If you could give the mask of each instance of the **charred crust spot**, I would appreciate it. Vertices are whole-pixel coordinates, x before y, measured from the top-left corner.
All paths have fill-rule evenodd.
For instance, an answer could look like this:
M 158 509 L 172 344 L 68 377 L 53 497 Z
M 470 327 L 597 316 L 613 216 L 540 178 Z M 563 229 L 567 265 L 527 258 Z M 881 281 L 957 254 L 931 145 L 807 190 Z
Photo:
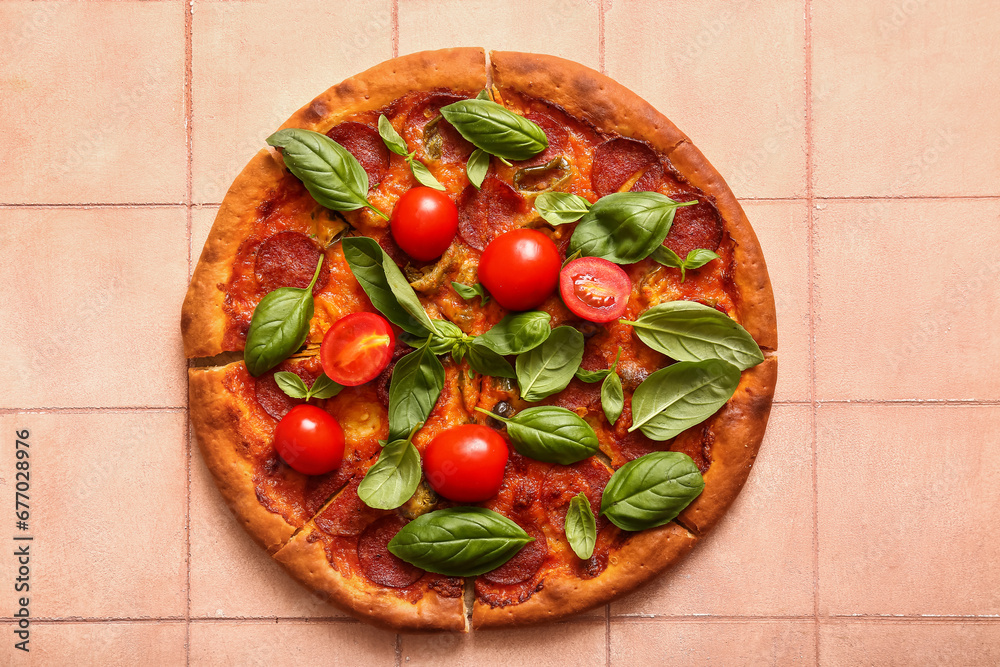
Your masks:
M 323 118 L 327 115 L 329 110 L 325 100 L 322 98 L 315 98 L 305 111 L 305 116 L 304 120 L 308 122 L 314 122 Z

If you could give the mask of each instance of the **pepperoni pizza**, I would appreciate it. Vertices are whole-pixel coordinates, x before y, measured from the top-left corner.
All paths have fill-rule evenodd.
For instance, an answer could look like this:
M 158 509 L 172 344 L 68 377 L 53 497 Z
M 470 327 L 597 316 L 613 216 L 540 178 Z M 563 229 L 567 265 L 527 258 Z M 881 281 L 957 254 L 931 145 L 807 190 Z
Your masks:
M 590 609 L 639 586 L 689 552 L 725 512 L 746 481 L 766 427 L 776 376 L 776 322 L 771 288 L 759 244 L 743 211 L 720 176 L 685 135 L 656 110 L 621 85 L 581 65 L 549 56 L 504 52 L 468 48 L 419 53 L 391 60 L 336 85 L 299 110 L 281 128 L 323 134 L 349 153 L 367 176 L 365 206 L 333 208 L 294 162 L 289 145 L 261 149 L 236 179 L 223 202 L 196 268 L 181 314 L 185 351 L 190 359 L 190 413 L 202 454 L 227 504 L 250 535 L 298 580 L 364 620 L 401 630 L 453 630 L 543 622 Z M 599 218 L 601 200 L 631 202 L 621 194 L 654 193 L 672 206 L 662 247 L 635 261 L 613 261 L 628 278 L 622 316 L 605 322 L 583 319 L 556 290 L 535 309 L 553 331 L 573 329 L 583 350 L 557 391 L 529 393 L 524 377 L 532 352 L 498 348 L 486 369 L 475 342 L 512 314 L 483 286 L 476 297 L 459 293 L 481 281 L 480 258 L 493 241 L 514 230 L 533 229 L 553 241 L 561 260 L 572 260 L 608 239 L 580 240 L 587 217 Z M 421 458 L 440 435 L 464 424 L 478 424 L 501 436 L 509 447 L 499 490 L 482 502 L 460 503 L 443 496 L 426 473 L 403 503 L 388 510 L 362 499 L 365 481 L 390 441 L 409 438 Z M 373 380 L 310 396 L 288 390 L 289 378 L 312 388 L 328 368 L 320 349 L 331 327 L 355 312 L 384 315 L 393 325 L 391 358 Z M 428 517 L 472 509 L 502 518 L 521 537 L 485 571 L 468 577 L 452 560 L 435 564 L 438 544 L 422 557 L 406 555 L 403 535 L 425 546 Z M 458 209 L 457 233 L 439 260 L 417 261 L 395 242 L 387 216 L 404 193 L 429 181 L 420 164 Z M 615 517 L 628 465 L 666 452 L 689 467 L 701 493 L 643 527 Z M 632 325 L 676 302 L 718 315 L 751 338 L 758 358 L 740 367 L 699 357 L 701 333 L 676 353 L 663 352 L 669 325 Z M 343 432 L 343 460 L 326 474 L 306 475 L 289 465 L 275 447 L 275 428 L 291 410 L 306 403 L 332 416 Z M 476 97 L 524 119 L 544 147 L 519 160 L 486 151 L 486 173 L 475 173 L 483 144 L 441 110 Z M 649 426 L 674 409 L 658 399 L 675 384 L 644 391 L 668 369 L 688 365 L 701 372 L 714 362 L 734 379 L 719 409 L 684 423 L 668 435 Z M 298 343 L 262 367 L 249 357 L 263 299 L 289 287 L 310 307 Z M 563 409 L 596 436 L 596 451 L 573 457 L 538 455 L 514 424 L 544 406 Z M 420 363 L 443 369 L 427 414 L 395 436 L 404 364 L 425 349 L 439 354 Z M 388 281 L 400 302 L 386 307 L 352 252 L 366 239 L 374 239 L 390 273 L 404 276 L 409 288 Z M 581 223 L 543 215 L 540 196 L 564 192 L 584 200 Z M 401 294 L 410 288 L 433 325 L 420 337 L 407 327 L 406 301 Z M 594 523 L 583 558 L 573 541 L 584 497 Z M 435 350 L 445 322 L 452 338 L 467 354 Z M 604 391 L 609 369 L 620 386 L 618 415 Z M 619 235 L 610 232 L 611 242 L 632 243 L 639 232 Z M 696 251 L 712 260 L 679 268 Z M 386 133 L 402 138 L 404 153 L 393 150 Z M 583 291 L 593 305 L 602 306 L 602 293 Z M 571 290 L 589 275 L 571 276 Z

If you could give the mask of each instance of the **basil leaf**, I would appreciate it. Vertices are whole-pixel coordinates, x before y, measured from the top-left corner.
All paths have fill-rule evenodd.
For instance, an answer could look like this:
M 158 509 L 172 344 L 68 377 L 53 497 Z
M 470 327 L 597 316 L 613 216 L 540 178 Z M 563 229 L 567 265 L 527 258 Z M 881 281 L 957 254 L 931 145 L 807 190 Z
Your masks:
M 445 375 L 443 366 L 430 349 L 430 342 L 401 358 L 396 364 L 392 373 L 389 390 L 389 441 L 403 439 L 419 424 L 425 421 L 433 408 L 443 388 Z
M 596 371 L 587 370 L 580 368 L 575 372 L 575 377 L 580 380 L 587 383 L 594 383 L 599 382 L 607 377 L 611 373 L 611 369 L 594 370 Z
M 589 201 L 575 194 L 564 192 L 544 192 L 537 197 L 534 203 L 534 208 L 545 221 L 554 226 L 576 222 L 590 210 L 591 206 Z
M 680 452 L 666 451 L 647 454 L 624 465 L 612 475 L 604 490 L 601 503 L 601 513 L 622 530 L 637 531 L 663 525 L 672 520 L 700 494 L 704 487 L 704 479 L 691 458 Z
M 309 323 L 314 313 L 314 302 L 312 291 L 317 279 L 324 259 L 321 255 L 312 279 L 305 289 L 286 287 L 279 288 L 265 295 L 255 308 L 247 335 L 244 353 L 245 365 L 252 376 L 256 377 L 277 365 L 302 346 L 309 332 Z
M 466 169 L 468 180 L 479 190 L 489 168 L 490 159 L 490 155 L 478 147 L 470 156 L 467 162 Z
M 287 395 L 293 398 L 302 399 L 307 397 L 309 390 L 302 379 L 296 373 L 287 371 L 281 371 L 274 374 L 274 378 L 279 388 Z
M 740 381 L 740 369 L 727 362 L 715 359 L 698 362 L 679 362 L 653 373 L 635 389 L 632 399 L 633 424 L 628 431 L 639 429 L 649 438 L 660 441 L 667 440 L 710 417 L 732 397 Z
M 509 160 L 525 160 L 543 151 L 549 144 L 544 132 L 538 125 L 492 101 L 476 99 L 458 101 L 440 108 L 442 115 L 467 140 L 478 148 L 498 157 Z
M 481 298 L 481 305 L 485 306 L 488 302 L 490 298 L 482 284 L 478 283 L 472 286 L 468 286 L 452 280 L 451 284 L 457 293 L 465 300 L 470 300 L 478 296 Z
M 554 406 L 538 406 L 523 410 L 510 418 L 504 418 L 477 407 L 478 411 L 488 414 L 507 425 L 507 433 L 519 453 L 539 461 L 569 465 L 585 459 L 596 453 L 599 447 L 599 441 L 592 427 L 576 413 L 565 408 Z
M 597 533 L 596 528 L 596 521 L 588 498 L 584 493 L 580 493 L 570 500 L 565 521 L 565 532 L 569 545 L 580 559 L 586 560 L 592 557 L 596 542 Z
M 385 115 L 380 115 L 378 122 L 378 132 L 386 146 L 389 150 L 396 154 L 404 157 L 408 157 L 408 148 L 403 138 L 398 133 Z
M 343 386 L 335 382 L 324 373 L 322 373 L 314 382 L 312 386 L 309 390 L 306 398 L 327 399 L 335 397 L 343 388 Z
M 686 258 L 682 260 L 673 250 L 665 246 L 660 246 L 651 253 L 650 257 L 662 265 L 681 269 L 681 282 L 685 282 L 687 270 L 700 268 L 709 262 L 719 258 L 719 255 L 707 249 L 693 249 L 688 253 Z
M 634 322 L 623 320 L 621 322 L 631 325 L 640 339 L 648 346 L 678 361 L 698 361 L 708 359 L 719 359 L 727 361 L 743 371 L 764 361 L 763 354 L 751 335 L 733 319 L 711 307 L 693 301 L 671 301 L 656 306 L 646 311 Z
M 476 338 L 468 348 L 468 362 L 473 369 L 481 374 L 496 377 L 515 378 L 515 370 L 506 359 L 492 350 Z
M 433 511 L 420 516 L 404 526 L 388 543 L 388 550 L 397 557 L 422 569 L 447 576 L 466 577 L 477 576 L 495 569 L 509 560 L 526 544 L 534 540 L 514 521 L 483 507 L 457 507 Z
M 550 336 L 540 345 L 518 356 L 515 363 L 517 379 L 523 399 L 530 402 L 538 401 L 564 389 L 572 379 L 582 360 L 584 349 L 584 337 L 580 332 L 570 326 L 560 326 L 553 330 Z
M 329 209 L 340 211 L 350 211 L 366 207 L 387 220 L 387 216 L 368 202 L 369 179 L 364 169 L 349 151 L 325 135 L 309 130 L 290 128 L 273 133 L 266 141 L 269 145 L 283 149 L 282 155 L 285 164 L 291 173 L 301 180 L 316 202 Z
M 659 193 L 651 192 L 627 192 L 610 194 L 598 200 L 582 218 L 574 231 L 569 248 L 570 252 L 580 251 L 582 255 L 600 257 L 619 264 L 635 263 L 645 258 L 662 245 L 672 225 L 676 208 L 698 202 L 678 203 Z
M 427 336 L 433 329 L 430 320 L 415 293 L 393 260 L 386 254 L 375 240 L 367 237 L 345 237 L 342 242 L 343 252 L 352 272 L 376 308 L 388 319 L 409 333 L 420 336 Z
M 438 181 L 424 164 L 415 158 L 409 157 L 407 161 L 415 178 L 420 184 L 443 192 L 446 188 Z
M 547 340 L 552 331 L 550 325 L 551 315 L 541 311 L 528 311 L 506 316 L 498 323 L 488 331 L 477 338 L 484 344 L 495 352 L 501 355 L 521 354 L 539 346 Z
M 484 89 L 477 94 L 476 99 L 483 100 L 492 100 L 491 96 L 488 90 Z
M 358 495 L 365 504 L 375 509 L 390 510 L 400 507 L 414 494 L 421 478 L 421 464 L 419 452 L 409 439 L 393 441 L 384 446 L 377 461 L 366 473 L 357 490 Z
M 616 372 L 610 372 L 602 384 L 601 397 L 603 410 L 608 421 L 612 425 L 614 425 L 622 413 L 624 405 L 624 397 L 623 390 L 620 378 Z

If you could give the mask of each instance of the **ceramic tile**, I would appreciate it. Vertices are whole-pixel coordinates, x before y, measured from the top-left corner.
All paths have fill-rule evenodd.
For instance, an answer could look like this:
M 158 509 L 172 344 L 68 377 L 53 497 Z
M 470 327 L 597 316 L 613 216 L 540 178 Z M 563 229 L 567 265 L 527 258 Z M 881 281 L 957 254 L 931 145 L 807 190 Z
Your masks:
M 832 667 L 845 667 L 863 664 L 879 665 L 886 667 L 909 667 L 913 665 L 947 665 L 951 667 L 969 667 L 1000 663 L 1000 625 L 994 623 L 982 624 L 928 621 L 916 622 L 892 621 L 849 621 L 845 622 L 825 622 L 820 625 L 819 648 L 822 664 Z
M 5 646 L 3 656 L 9 660 L 8 665 L 73 665 L 77 667 L 125 667 L 139 664 L 168 666 L 185 664 L 185 626 L 183 621 L 152 623 L 35 623 L 31 625 L 27 653 Z M 14 628 L 7 625 L 0 625 L 6 637 L 13 637 Z M 19 636 L 10 642 L 20 641 Z

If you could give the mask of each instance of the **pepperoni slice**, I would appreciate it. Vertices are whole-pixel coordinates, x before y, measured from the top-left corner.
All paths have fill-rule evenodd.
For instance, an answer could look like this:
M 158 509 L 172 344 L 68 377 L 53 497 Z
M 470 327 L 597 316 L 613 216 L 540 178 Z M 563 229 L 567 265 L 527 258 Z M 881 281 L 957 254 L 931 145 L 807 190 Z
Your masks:
M 387 410 L 389 406 L 389 389 L 392 375 L 396 362 L 404 356 L 410 353 L 412 349 L 398 338 L 390 362 L 375 380 L 376 384 L 376 395 L 379 401 Z
M 388 551 L 387 544 L 407 522 L 401 517 L 394 514 L 383 517 L 369 526 L 361 535 L 358 541 L 357 552 L 362 571 L 368 579 L 378 584 L 394 588 L 404 588 L 414 583 L 423 576 L 424 571 L 400 559 Z
M 672 226 L 663 244 L 678 254 L 681 258 L 685 258 L 690 251 L 699 248 L 715 251 L 721 243 L 724 228 L 722 219 L 714 205 L 706 197 L 700 197 L 697 205 L 677 208 Z M 697 198 L 693 195 L 683 194 L 674 196 L 675 201 L 690 201 Z
M 277 368 L 255 379 L 254 388 L 256 398 L 258 402 L 269 415 L 280 420 L 293 407 L 304 402 L 303 400 L 290 397 L 278 386 L 274 378 L 274 373 L 282 370 L 293 372 L 300 376 L 307 385 L 311 386 L 318 374 L 301 365 L 292 366 L 288 364 L 283 364 Z
M 604 142 L 594 151 L 591 175 L 592 186 L 595 193 L 601 197 L 616 192 L 629 180 L 639 174 L 644 174 L 635 185 L 642 183 L 639 190 L 633 187 L 633 191 L 650 190 L 655 190 L 663 174 L 662 167 L 656 154 L 647 144 L 629 138 L 619 137 Z M 650 172 L 649 180 L 643 182 L 646 172 Z
M 411 111 L 407 118 L 405 132 L 410 137 L 418 139 L 423 145 L 428 157 L 448 163 L 463 162 L 469 157 L 475 148 L 449 123 L 440 115 L 440 108 L 465 98 L 460 96 L 444 93 L 436 93 L 431 95 L 421 104 L 416 105 Z
M 269 237 L 258 248 L 255 261 L 255 274 L 262 291 L 269 292 L 282 287 L 306 288 L 311 280 L 322 252 L 318 244 L 306 235 L 299 232 L 283 231 Z M 328 262 L 324 262 L 312 293 L 317 294 L 326 285 L 329 275 Z
M 483 579 L 492 583 L 502 585 L 511 585 L 526 581 L 536 573 L 544 562 L 548 553 L 547 541 L 544 535 L 534 525 L 522 526 L 525 530 L 535 541 L 526 544 L 517 554 L 504 564 L 497 568 L 482 575 Z
M 459 205 L 459 234 L 468 245 L 481 252 L 496 237 L 517 227 L 515 217 L 525 211 L 525 201 L 511 186 L 494 176 L 488 174 L 479 191 L 472 185 L 467 186 L 460 196 Z
M 554 466 L 546 476 L 541 493 L 541 500 L 548 513 L 550 523 L 556 530 L 563 531 L 568 506 L 573 497 L 580 493 L 585 493 L 596 516 L 599 511 L 602 493 L 611 475 L 603 464 L 591 458 L 569 466 Z M 598 530 L 608 521 L 603 517 L 597 516 Z
M 385 177 L 389 168 L 389 151 L 385 144 L 376 130 L 370 126 L 351 121 L 347 121 L 331 128 L 326 135 L 341 145 L 355 157 L 368 174 L 369 180 L 369 189 L 376 187 Z
M 537 124 L 544 132 L 548 141 L 548 147 L 536 156 L 524 161 L 518 161 L 514 163 L 517 167 L 526 168 L 546 164 L 556 157 L 567 154 L 569 150 L 569 136 L 566 128 L 549 115 L 538 112 L 530 112 L 524 117 Z
M 366 527 L 386 512 L 370 508 L 359 498 L 357 490 L 362 478 L 353 479 L 323 511 L 315 517 L 314 521 L 317 527 L 327 534 L 335 536 L 351 536 L 360 534 Z

